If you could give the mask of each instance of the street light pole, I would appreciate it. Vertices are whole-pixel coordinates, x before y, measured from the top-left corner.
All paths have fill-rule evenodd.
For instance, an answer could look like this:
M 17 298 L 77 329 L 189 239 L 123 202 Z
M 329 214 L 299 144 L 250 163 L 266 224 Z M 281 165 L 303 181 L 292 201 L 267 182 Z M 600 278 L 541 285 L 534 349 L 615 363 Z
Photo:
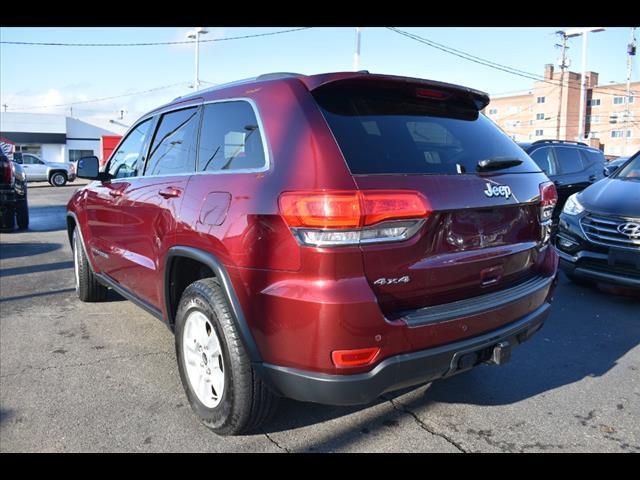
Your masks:
M 202 27 L 196 27 L 193 32 L 188 32 L 188 38 L 195 39 L 195 69 L 194 82 L 193 87 L 195 91 L 199 90 L 200 83 L 199 76 L 199 39 L 201 34 L 203 35 L 209 32 Z
M 591 28 L 584 28 L 572 29 L 565 32 L 566 37 L 569 38 L 582 35 L 583 39 L 582 48 L 582 65 L 581 86 L 580 99 L 579 124 L 578 141 L 582 141 L 584 139 L 585 127 L 585 115 L 586 93 L 586 72 L 587 50 L 587 38 L 589 32 L 600 32 L 606 30 L 601 27 L 593 27 Z
M 354 71 L 358 71 L 359 69 L 360 55 L 360 47 L 361 31 L 361 27 L 356 27 L 355 51 L 354 54 Z

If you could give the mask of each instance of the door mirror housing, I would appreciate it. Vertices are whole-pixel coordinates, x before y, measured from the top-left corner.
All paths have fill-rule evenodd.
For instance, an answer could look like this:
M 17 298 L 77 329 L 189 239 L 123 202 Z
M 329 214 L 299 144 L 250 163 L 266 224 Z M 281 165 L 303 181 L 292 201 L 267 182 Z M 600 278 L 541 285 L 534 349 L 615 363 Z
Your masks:
M 82 178 L 93 180 L 98 180 L 103 181 L 108 178 L 108 173 L 102 172 L 99 171 L 99 159 L 95 156 L 87 156 L 79 159 L 77 165 L 77 171 L 76 173 L 77 177 Z
M 610 165 L 604 167 L 603 172 L 604 176 L 607 177 L 613 174 L 618 168 L 618 166 Z

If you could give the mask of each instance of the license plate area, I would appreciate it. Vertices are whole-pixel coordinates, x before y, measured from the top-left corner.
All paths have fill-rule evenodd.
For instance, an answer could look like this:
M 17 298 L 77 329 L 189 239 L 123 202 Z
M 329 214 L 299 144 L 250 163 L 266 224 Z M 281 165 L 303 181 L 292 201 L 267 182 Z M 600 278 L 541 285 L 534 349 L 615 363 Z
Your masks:
M 608 261 L 609 266 L 615 267 L 616 266 L 623 266 L 635 268 L 636 270 L 640 271 L 640 252 L 636 252 L 628 250 L 619 249 L 615 248 L 610 248 L 609 252 Z

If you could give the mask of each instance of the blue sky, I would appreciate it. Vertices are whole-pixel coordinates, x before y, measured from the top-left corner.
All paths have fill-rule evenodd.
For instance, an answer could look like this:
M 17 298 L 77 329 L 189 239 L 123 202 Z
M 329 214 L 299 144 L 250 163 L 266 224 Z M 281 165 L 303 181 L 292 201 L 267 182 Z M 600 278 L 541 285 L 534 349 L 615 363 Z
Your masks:
M 147 94 L 75 106 L 74 115 L 81 117 L 114 118 L 121 107 L 128 111 L 125 120 L 131 122 L 145 111 L 177 96 L 192 91 L 186 86 L 193 80 L 194 62 L 194 45 L 127 47 L 69 47 L 4 45 L 0 46 L 0 99 L 11 111 L 25 107 L 24 111 L 62 113 L 69 108 L 25 109 L 31 106 L 50 105 L 118 95 L 183 82 L 181 85 Z M 308 74 L 353 69 L 354 28 L 338 27 L 317 27 L 307 30 L 267 37 L 201 44 L 200 78 L 208 82 L 220 83 L 274 71 L 290 71 Z M 529 89 L 534 81 L 470 62 L 420 43 L 383 28 L 365 27 L 362 33 L 361 68 L 377 73 L 386 73 L 427 78 L 462 84 L 494 94 Z M 555 63 L 560 51 L 553 46 L 559 41 L 553 32 L 564 27 L 524 28 L 426 28 L 401 28 L 473 55 L 540 75 L 546 63 Z M 0 37 L 5 41 L 100 43 L 174 41 L 185 40 L 188 28 L 3 28 Z M 589 36 L 588 69 L 599 72 L 601 84 L 626 81 L 626 45 L 629 40 L 630 28 L 610 28 Z M 217 38 L 277 31 L 284 27 L 260 28 L 207 27 L 210 33 L 202 38 Z M 581 38 L 570 39 L 568 55 L 572 62 L 570 70 L 581 70 Z M 633 80 L 640 79 L 640 66 L 635 58 Z

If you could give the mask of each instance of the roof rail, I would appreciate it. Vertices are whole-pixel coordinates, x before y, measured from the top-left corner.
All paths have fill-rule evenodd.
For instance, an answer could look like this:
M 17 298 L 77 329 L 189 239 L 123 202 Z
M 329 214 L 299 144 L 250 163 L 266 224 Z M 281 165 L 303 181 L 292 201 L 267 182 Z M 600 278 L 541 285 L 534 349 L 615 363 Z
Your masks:
M 304 75 L 303 74 L 287 72 L 274 72 L 272 73 L 262 74 L 255 77 L 251 77 L 230 82 L 214 85 L 208 88 L 194 92 L 189 93 L 175 98 L 172 102 L 173 102 L 179 99 L 186 99 L 197 96 L 203 93 L 214 91 L 216 90 L 250 82 L 272 80 L 284 78 L 292 78 Z
M 552 143 L 569 144 L 573 144 L 585 146 L 589 147 L 589 145 L 583 142 L 577 141 L 566 140 L 546 139 L 541 139 L 543 140 L 539 140 L 532 142 L 532 146 L 533 145 L 544 143 Z

